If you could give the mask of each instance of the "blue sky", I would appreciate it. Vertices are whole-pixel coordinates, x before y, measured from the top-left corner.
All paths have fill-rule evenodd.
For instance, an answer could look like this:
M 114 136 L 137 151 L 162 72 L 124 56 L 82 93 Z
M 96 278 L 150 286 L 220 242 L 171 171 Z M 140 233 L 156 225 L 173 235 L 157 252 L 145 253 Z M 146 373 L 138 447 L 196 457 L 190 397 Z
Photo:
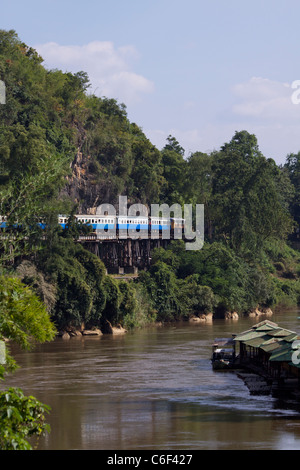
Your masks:
M 300 103 L 292 102 L 293 82 L 300 79 L 300 51 L 299 30 L 300 2 L 295 0 L 253 0 L 249 2 L 233 0 L 213 0 L 209 2 L 200 0 L 108 0 L 63 0 L 23 1 L 13 0 L 0 6 L 0 29 L 15 29 L 21 40 L 37 49 L 45 60 L 45 66 L 75 72 L 81 70 L 87 71 L 92 83 L 90 90 L 100 96 L 108 96 L 126 104 L 129 119 L 138 124 L 157 148 L 163 147 L 169 134 L 174 135 L 186 151 L 186 155 L 196 151 L 206 152 L 216 149 L 231 139 L 235 131 L 245 129 L 257 136 L 260 148 L 266 157 L 274 158 L 277 163 L 283 163 L 287 154 L 300 151 Z

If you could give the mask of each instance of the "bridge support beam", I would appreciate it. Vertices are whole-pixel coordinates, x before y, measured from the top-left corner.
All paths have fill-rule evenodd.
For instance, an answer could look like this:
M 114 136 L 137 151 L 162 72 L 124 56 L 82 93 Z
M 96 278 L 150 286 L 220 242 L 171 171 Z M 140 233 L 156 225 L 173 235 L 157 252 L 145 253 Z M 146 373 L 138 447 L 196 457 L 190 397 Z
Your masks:
M 136 240 L 130 239 L 95 240 L 91 241 L 80 240 L 85 248 L 93 253 L 101 259 L 105 265 L 108 272 L 117 274 L 124 273 L 137 273 L 139 269 L 148 269 L 151 263 L 151 256 L 152 252 L 155 248 L 162 247 L 166 248 L 170 240 L 156 239 L 138 239 Z

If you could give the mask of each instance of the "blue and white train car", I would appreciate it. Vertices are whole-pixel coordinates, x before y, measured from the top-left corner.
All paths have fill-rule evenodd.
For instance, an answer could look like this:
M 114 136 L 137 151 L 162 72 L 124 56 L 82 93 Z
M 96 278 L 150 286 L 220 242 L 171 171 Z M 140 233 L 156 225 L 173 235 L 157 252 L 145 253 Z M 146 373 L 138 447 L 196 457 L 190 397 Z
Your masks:
M 120 230 L 130 230 L 138 232 L 141 232 L 141 235 L 145 235 L 148 234 L 148 230 L 149 226 L 148 217 L 138 216 L 118 216 L 117 219 L 117 229 Z
M 87 225 L 92 226 L 93 230 L 103 230 L 107 231 L 110 230 L 114 230 L 116 226 L 116 216 L 102 215 L 77 215 L 75 216 L 77 220 L 77 221 Z
M 6 228 L 6 222 L 7 218 L 5 216 L 1 216 L 0 214 L 0 228 Z
M 64 229 L 66 228 L 68 221 L 68 216 L 63 215 L 59 215 L 58 220 L 58 224 Z
M 168 218 L 150 217 L 151 231 L 159 231 L 159 232 L 163 231 L 170 230 L 171 224 L 170 219 Z

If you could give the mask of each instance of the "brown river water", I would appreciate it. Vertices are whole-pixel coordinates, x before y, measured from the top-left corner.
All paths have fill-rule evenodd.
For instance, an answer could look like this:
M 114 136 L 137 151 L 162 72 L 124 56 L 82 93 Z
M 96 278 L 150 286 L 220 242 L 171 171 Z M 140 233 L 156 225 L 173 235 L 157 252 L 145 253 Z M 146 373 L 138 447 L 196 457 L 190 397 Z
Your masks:
M 51 343 L 37 346 L 30 353 L 13 349 L 14 356 L 20 366 L 19 370 L 7 378 L 1 388 L 11 386 L 21 387 L 26 394 L 34 396 L 52 407 L 47 420 L 51 427 L 51 433 L 40 439 L 37 449 L 42 450 L 209 450 L 245 449 L 254 450 L 300 450 L 300 404 L 291 400 L 284 402 L 269 396 L 253 396 L 235 372 L 216 372 L 212 370 L 210 360 L 213 338 L 243 331 L 264 318 L 242 318 L 238 320 L 217 320 L 210 324 L 195 324 L 183 323 L 161 327 L 153 327 L 119 336 L 85 337 L 67 340 L 57 339 Z M 289 329 L 300 333 L 300 310 L 293 309 L 276 313 L 270 319 Z

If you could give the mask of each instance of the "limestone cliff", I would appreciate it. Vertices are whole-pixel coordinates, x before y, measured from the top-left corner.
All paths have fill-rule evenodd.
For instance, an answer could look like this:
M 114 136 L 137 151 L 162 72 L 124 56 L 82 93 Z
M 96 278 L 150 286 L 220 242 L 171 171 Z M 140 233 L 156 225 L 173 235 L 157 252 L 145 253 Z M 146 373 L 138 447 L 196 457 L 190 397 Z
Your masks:
M 95 170 L 95 164 L 93 158 L 78 151 L 71 165 L 71 174 L 67 177 L 65 186 L 61 193 L 61 196 L 69 196 L 74 203 L 77 204 L 79 213 L 95 213 L 97 206 L 103 203 L 108 203 L 115 204 L 117 200 L 117 196 L 112 183 L 106 173 L 105 168 L 99 175 L 99 169 Z

